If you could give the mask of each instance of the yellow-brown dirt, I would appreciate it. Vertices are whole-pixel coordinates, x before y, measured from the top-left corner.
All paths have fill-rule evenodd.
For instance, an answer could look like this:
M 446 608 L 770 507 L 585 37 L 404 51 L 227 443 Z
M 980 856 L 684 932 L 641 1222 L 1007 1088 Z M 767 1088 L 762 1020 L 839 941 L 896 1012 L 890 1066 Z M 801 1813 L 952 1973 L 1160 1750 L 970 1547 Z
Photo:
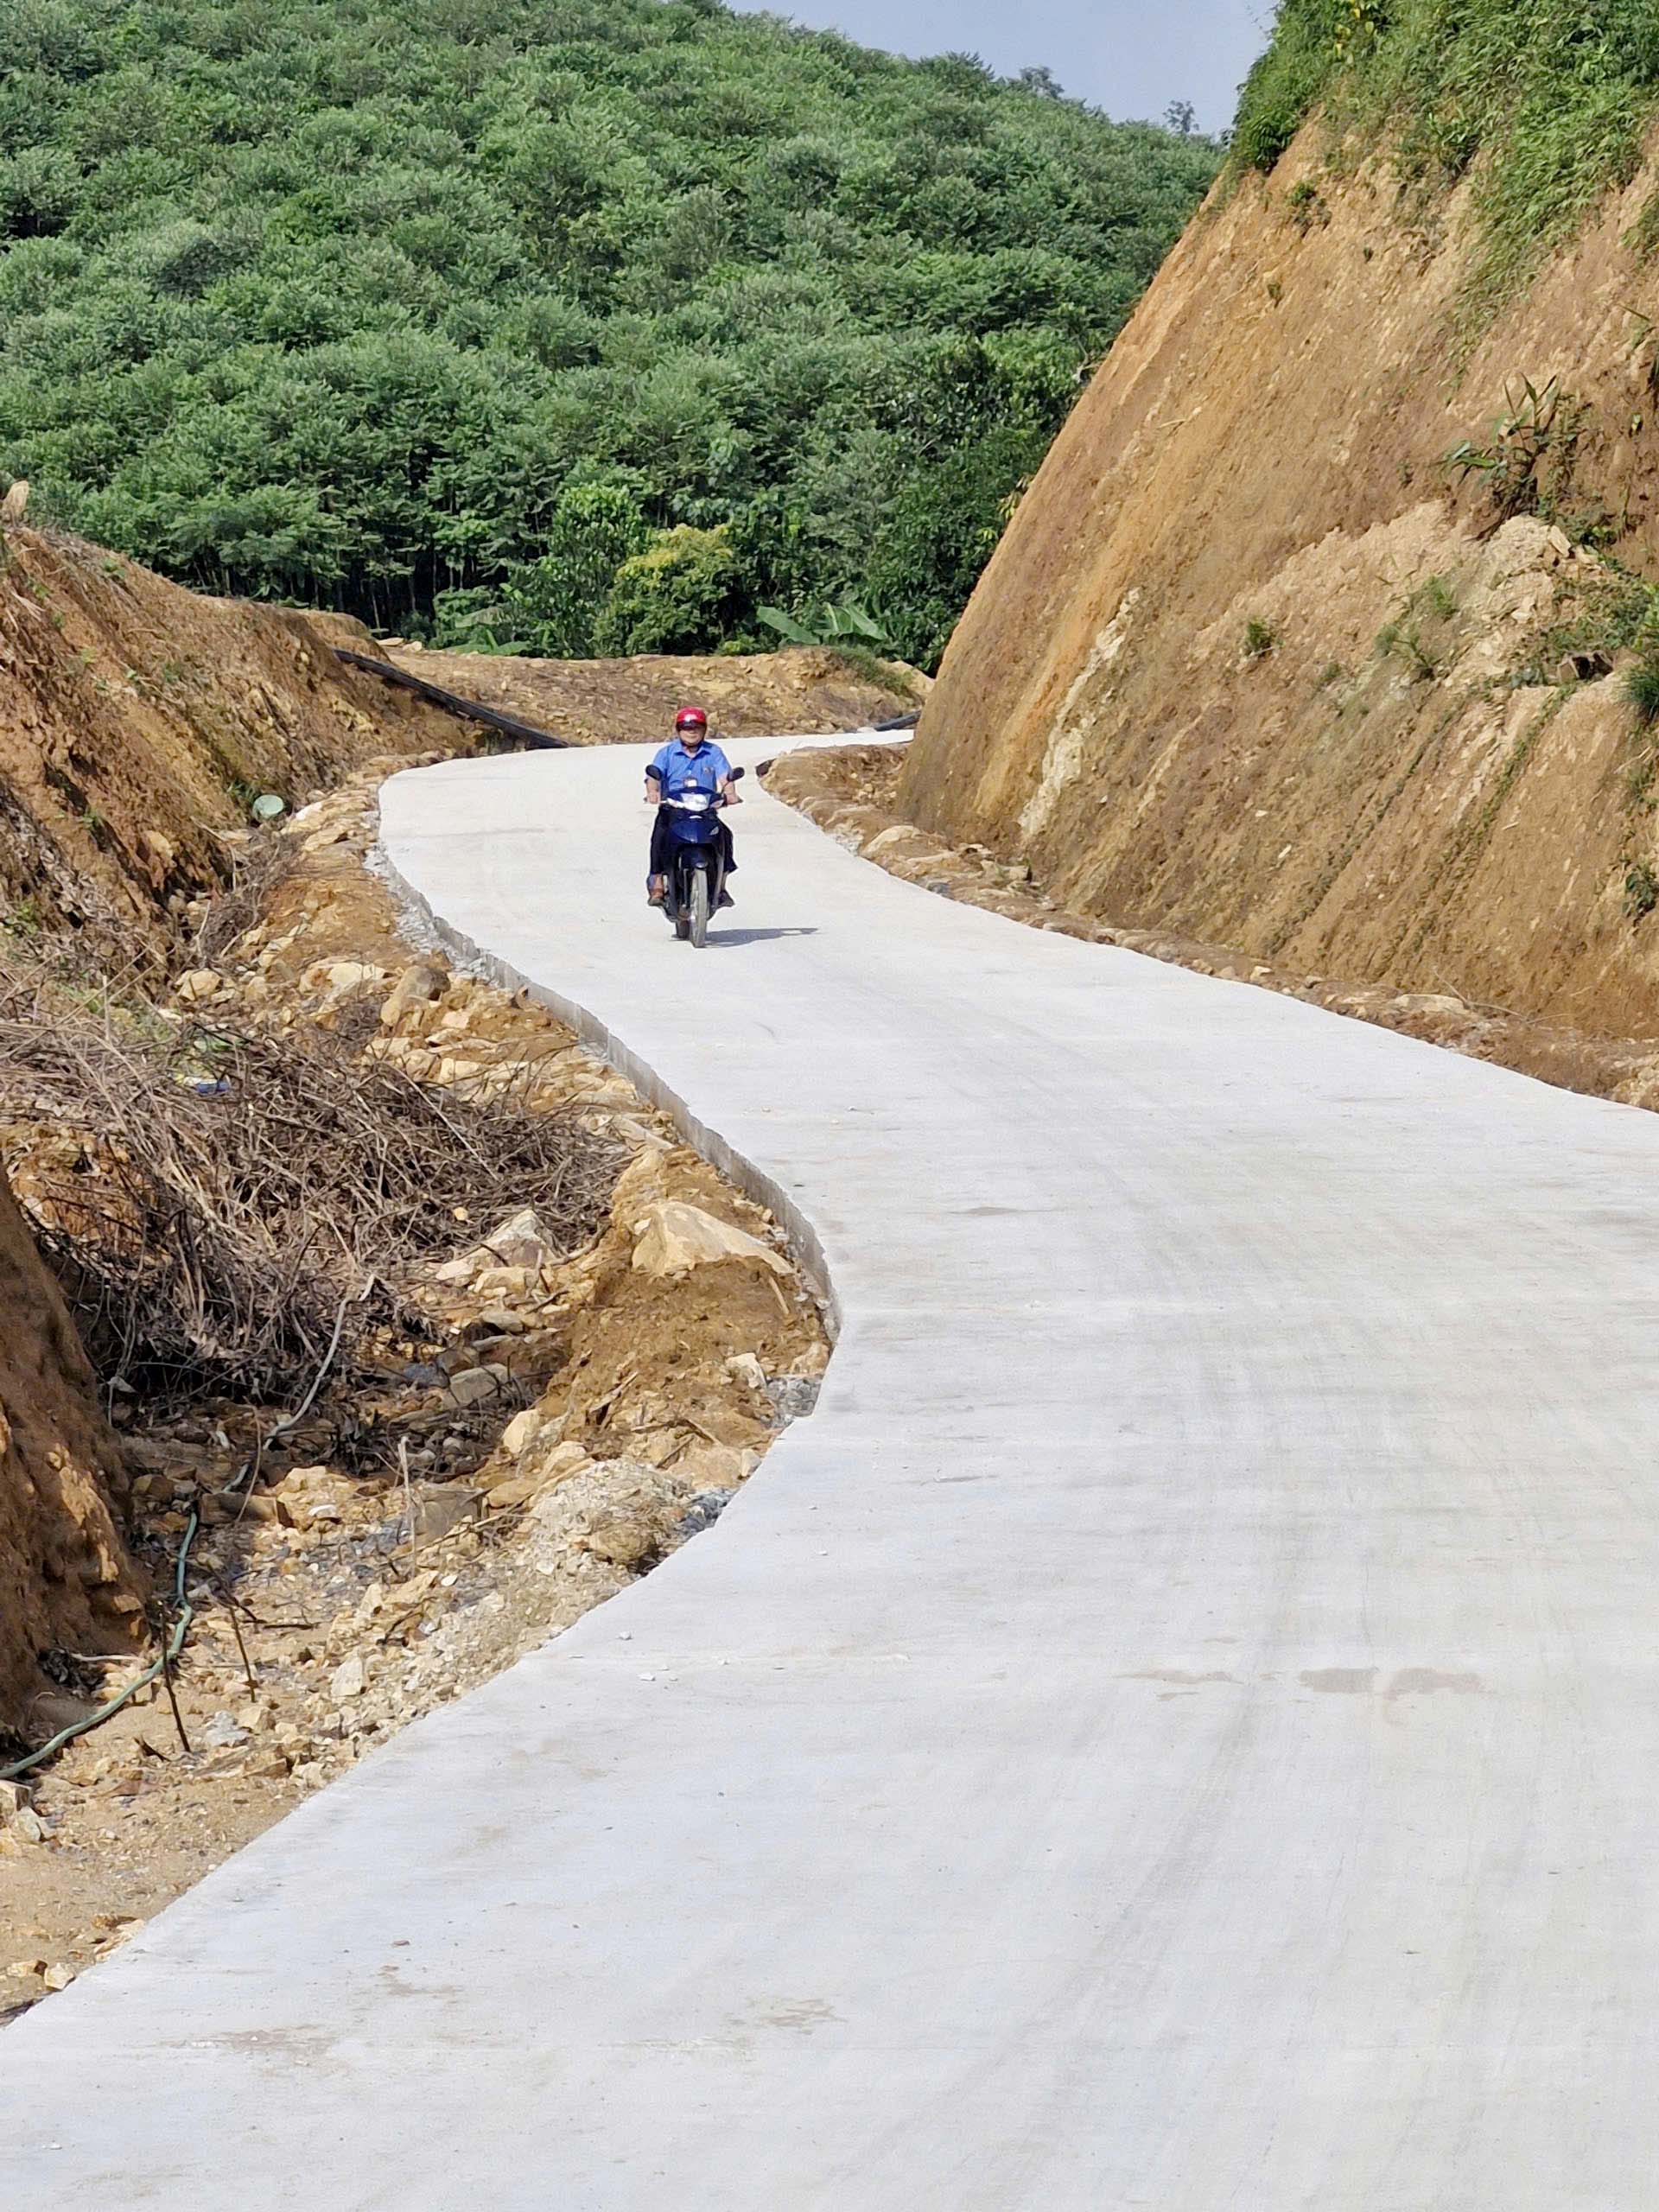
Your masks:
M 609 661 L 562 661 L 419 650 L 394 641 L 383 649 L 395 665 L 454 693 L 512 714 L 578 745 L 658 741 L 671 733 L 676 711 L 686 703 L 703 706 L 719 734 L 734 738 L 850 730 L 912 712 L 926 695 L 928 678 L 900 664 L 887 664 L 887 681 L 874 683 L 833 653 L 818 648 L 792 648 L 762 655 L 704 658 L 653 656 Z
M 457 741 L 455 725 L 409 703 L 387 707 L 379 685 L 344 668 L 299 616 L 203 599 L 75 539 L 11 525 L 0 531 L 0 924 L 15 946 L 59 935 L 79 941 L 89 966 L 160 962 L 171 916 L 227 875 L 226 836 L 246 821 L 248 798 L 265 790 L 297 801 L 378 750 Z M 97 1656 L 131 1645 L 140 1605 L 110 1510 L 119 1461 L 91 1397 L 91 1370 L 8 1193 L 0 1190 L 0 1727 L 39 1740 L 60 1700 L 37 1656 L 62 1647 Z
M 1562 666 L 1562 632 L 1596 613 L 1612 572 L 1554 526 L 1599 518 L 1601 550 L 1651 574 L 1659 454 L 1654 334 L 1659 276 L 1624 239 L 1659 178 L 1653 162 L 1471 346 L 1458 327 L 1458 298 L 1475 248 L 1465 194 L 1431 208 L 1403 199 L 1381 163 L 1342 180 L 1327 174 L 1317 123 L 1272 175 L 1219 192 L 1188 232 L 1087 392 L 1013 522 L 951 645 L 902 778 L 899 811 L 933 834 L 1030 864 L 1062 906 L 1132 929 L 1163 931 L 1363 983 L 1462 995 L 1592 1033 L 1659 1033 L 1659 918 L 1641 891 L 1659 855 L 1646 765 L 1617 669 L 1591 683 Z M 1486 476 L 1446 465 L 1460 440 L 1491 448 L 1494 423 L 1554 378 L 1581 434 L 1548 455 L 1546 511 L 1500 525 Z
M 455 722 L 337 661 L 325 635 L 299 613 L 194 594 L 130 562 L 67 537 L 14 526 L 0 533 L 0 915 L 17 927 L 106 929 L 152 947 L 167 910 L 221 884 L 229 871 L 222 836 L 246 824 L 251 798 L 272 791 L 294 807 L 375 753 L 462 747 L 470 741 Z
M 102 1655 L 131 1650 L 143 1630 L 141 1589 L 107 1502 L 124 1491 L 118 1449 L 94 1408 L 92 1374 L 58 1291 L 34 1249 L 16 1204 L 0 1177 L 0 1745 L 20 1737 L 36 1741 L 59 1724 L 52 1679 L 40 1668 L 40 1655 L 58 1650 Z

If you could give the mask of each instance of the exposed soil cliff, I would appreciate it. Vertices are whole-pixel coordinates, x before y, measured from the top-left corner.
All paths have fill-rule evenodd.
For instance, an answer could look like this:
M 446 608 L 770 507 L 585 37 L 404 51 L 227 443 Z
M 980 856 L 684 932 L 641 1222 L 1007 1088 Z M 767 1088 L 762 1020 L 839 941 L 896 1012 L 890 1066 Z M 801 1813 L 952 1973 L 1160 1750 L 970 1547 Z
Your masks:
M 298 800 L 376 751 L 457 742 L 457 729 L 338 664 L 327 643 L 298 616 L 203 599 L 76 540 L 13 525 L 0 531 L 0 962 L 56 944 L 90 976 L 162 963 L 169 922 L 231 875 L 230 836 L 246 825 L 250 799 L 265 791 Z M 138 1587 L 111 1511 L 123 1484 L 119 1453 L 95 1406 L 92 1373 L 57 1288 L 40 1261 L 10 1191 L 0 1179 L 0 1737 L 38 1742 L 76 1707 L 54 1687 L 54 1651 L 97 1657 L 131 1647 L 143 1629 Z
M 1463 198 L 1409 200 L 1380 163 L 1337 179 L 1315 124 L 1268 180 L 1248 176 L 1197 219 L 1096 378 L 1020 509 L 951 645 L 904 774 L 900 810 L 936 833 L 1025 858 L 1065 905 L 1128 926 L 1164 930 L 1356 981 L 1462 994 L 1579 1027 L 1633 1035 L 1659 1027 L 1659 843 L 1653 815 L 1654 749 L 1626 700 L 1623 671 L 1649 597 L 1624 572 L 1653 573 L 1659 475 L 1659 275 L 1628 238 L 1656 188 L 1653 162 L 1498 319 L 1472 337 L 1459 312 L 1478 242 Z
M 57 1289 L 38 1258 L 3 1179 L 0 1177 L 0 1745 L 18 1735 L 37 1739 L 53 1730 L 53 1681 L 40 1660 L 55 1650 L 103 1656 L 131 1649 L 143 1625 L 138 1586 L 106 1500 L 120 1488 L 117 1448 L 93 1410 L 92 1375 Z
M 143 943 L 168 909 L 223 882 L 231 872 L 222 834 L 246 826 L 250 800 L 269 791 L 294 804 L 375 753 L 464 742 L 455 724 L 336 661 L 328 639 L 301 614 L 194 594 L 131 563 L 68 537 L 16 527 L 0 532 L 0 912 L 15 929 L 105 928 Z M 374 651 L 365 632 L 352 641 Z

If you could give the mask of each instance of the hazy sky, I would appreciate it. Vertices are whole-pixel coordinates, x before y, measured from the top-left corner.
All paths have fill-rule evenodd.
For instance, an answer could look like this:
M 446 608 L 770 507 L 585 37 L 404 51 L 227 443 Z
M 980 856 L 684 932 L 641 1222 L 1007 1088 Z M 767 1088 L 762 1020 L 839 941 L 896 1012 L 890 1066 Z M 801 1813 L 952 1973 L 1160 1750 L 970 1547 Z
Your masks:
M 1216 130 L 1231 123 L 1238 85 L 1267 39 L 1274 0 L 780 0 L 771 10 L 815 28 L 838 29 L 861 42 L 920 55 L 955 50 L 976 52 L 1001 73 L 1011 75 L 1025 66 L 1047 66 L 1067 90 L 1119 118 L 1158 118 L 1174 99 L 1192 101 L 1203 127 Z M 740 9 L 750 9 L 758 0 L 733 0 Z

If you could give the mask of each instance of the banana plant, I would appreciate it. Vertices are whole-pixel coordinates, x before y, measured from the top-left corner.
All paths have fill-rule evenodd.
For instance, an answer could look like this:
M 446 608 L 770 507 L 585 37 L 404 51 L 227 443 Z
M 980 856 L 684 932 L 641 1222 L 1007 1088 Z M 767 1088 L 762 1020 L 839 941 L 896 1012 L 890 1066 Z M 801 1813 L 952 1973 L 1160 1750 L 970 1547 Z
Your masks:
M 771 606 L 757 607 L 757 619 L 788 643 L 804 646 L 827 646 L 853 639 L 884 647 L 889 640 L 884 628 L 862 607 L 851 600 L 825 604 L 798 617 Z

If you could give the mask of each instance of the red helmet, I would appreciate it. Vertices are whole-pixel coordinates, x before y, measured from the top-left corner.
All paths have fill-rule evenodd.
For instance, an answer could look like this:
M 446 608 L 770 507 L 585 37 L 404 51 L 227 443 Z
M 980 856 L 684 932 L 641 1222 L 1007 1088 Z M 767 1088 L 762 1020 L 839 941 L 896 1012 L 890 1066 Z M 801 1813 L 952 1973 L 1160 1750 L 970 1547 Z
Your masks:
M 692 707 L 682 709 L 677 715 L 676 725 L 677 734 L 696 729 L 706 732 L 709 727 L 709 717 L 703 710 L 698 708 Z

